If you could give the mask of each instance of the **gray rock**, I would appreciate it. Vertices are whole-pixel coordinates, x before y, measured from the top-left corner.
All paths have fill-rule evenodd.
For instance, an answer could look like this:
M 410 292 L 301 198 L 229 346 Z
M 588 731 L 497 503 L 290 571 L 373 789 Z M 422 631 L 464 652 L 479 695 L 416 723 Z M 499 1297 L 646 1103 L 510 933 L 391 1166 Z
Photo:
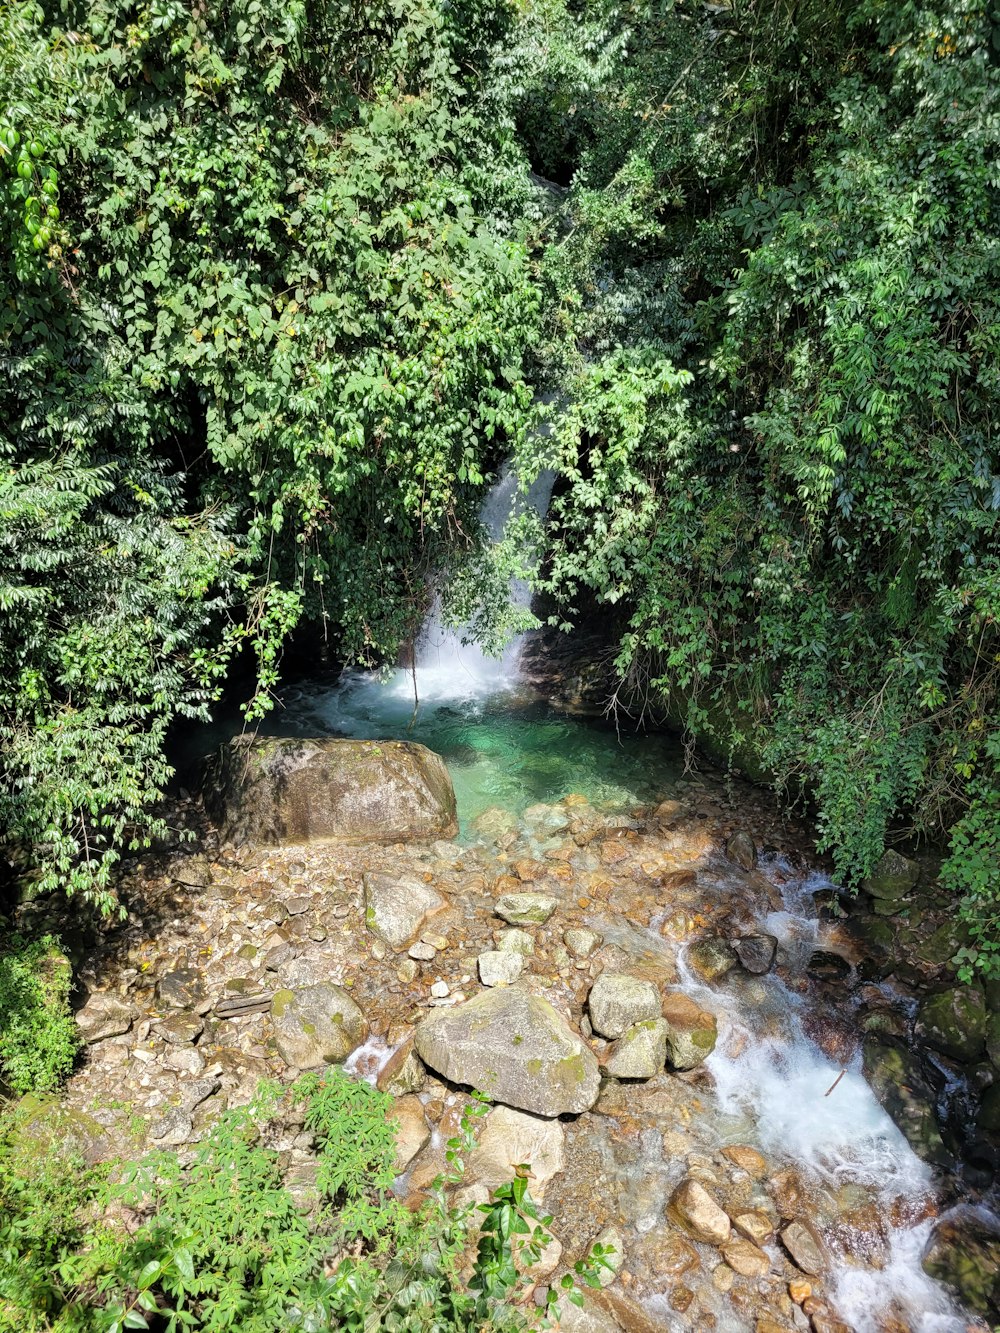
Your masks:
M 752 837 L 744 831 L 739 831 L 730 837 L 725 846 L 727 857 L 749 873 L 757 866 L 757 851 L 755 843 Z
M 402 1173 L 430 1140 L 431 1130 L 426 1120 L 423 1107 L 418 1096 L 406 1095 L 397 1099 L 393 1108 L 392 1115 L 396 1122 L 396 1149 L 394 1166 L 397 1173 Z
M 408 949 L 408 957 L 419 962 L 428 961 L 432 961 L 436 955 L 437 951 L 433 946 L 422 941 L 418 941 Z
M 190 1115 L 181 1108 L 175 1107 L 169 1109 L 150 1126 L 150 1138 L 164 1146 L 179 1146 L 189 1141 L 193 1133 L 193 1129 Z
M 732 941 L 731 946 L 744 970 L 753 975 L 761 975 L 767 973 L 773 965 L 777 947 L 777 939 L 768 933 L 743 937 Z
M 211 883 L 211 870 L 208 862 L 204 856 L 199 855 L 180 857 L 173 861 L 170 867 L 170 873 L 176 882 L 186 887 L 205 888 Z
M 597 1099 L 601 1079 L 595 1056 L 548 1002 L 518 986 L 488 990 L 454 1009 L 438 1009 L 422 1020 L 415 1033 L 415 1047 L 423 1061 L 446 1079 L 473 1087 L 497 1101 L 544 1117 L 587 1111 Z
M 540 1202 L 551 1179 L 565 1168 L 565 1132 L 558 1120 L 545 1119 L 505 1106 L 497 1106 L 491 1110 L 468 1161 L 467 1178 L 469 1182 L 487 1186 L 491 1190 L 511 1180 L 514 1166 L 525 1163 L 531 1166 L 530 1190 L 534 1199 Z
M 659 992 L 653 983 L 623 974 L 605 972 L 598 977 L 589 993 L 588 1008 L 592 1027 L 597 1034 L 613 1039 L 622 1036 L 633 1024 L 661 1017 L 661 1005 Z
M 564 943 L 570 954 L 579 959 L 588 959 L 603 944 L 603 936 L 598 932 L 585 928 L 572 928 L 565 931 L 563 937 Z
M 862 888 L 877 899 L 899 900 L 907 896 L 915 887 L 920 877 L 920 866 L 894 850 L 887 850 L 880 859 L 871 876 L 862 882 Z
M 510 985 L 517 981 L 523 970 L 524 962 L 522 953 L 507 950 L 490 950 L 479 955 L 477 963 L 480 980 L 484 986 Z
M 272 998 L 271 1021 L 278 1051 L 287 1065 L 301 1069 L 309 1069 L 343 1062 L 368 1036 L 368 1025 L 364 1015 L 343 987 L 329 983 L 322 983 L 294 990 L 280 990 Z
M 609 1252 L 603 1256 L 603 1263 L 607 1265 L 599 1268 L 597 1276 L 601 1287 L 610 1286 L 616 1279 L 624 1264 L 625 1256 L 624 1238 L 622 1232 L 614 1226 L 606 1226 L 595 1239 L 592 1247 L 599 1245 Z
M 161 1005 L 171 1008 L 184 1009 L 195 1009 L 205 998 L 206 993 L 204 982 L 200 972 L 190 968 L 181 968 L 166 974 L 157 984 L 157 996 Z
M 132 1005 L 116 996 L 106 993 L 91 994 L 86 1003 L 76 1014 L 76 1020 L 83 1042 L 89 1045 L 128 1032 L 138 1012 Z
M 415 877 L 400 877 L 379 873 L 364 875 L 365 918 L 368 929 L 396 951 L 407 948 L 432 916 L 447 906 L 446 900 L 430 886 Z
M 402 1042 L 377 1075 L 376 1084 L 379 1090 L 397 1096 L 417 1092 L 422 1088 L 426 1078 L 426 1071 L 423 1064 L 415 1052 L 412 1037 Z
M 828 1266 L 828 1258 L 822 1238 L 810 1222 L 804 1219 L 797 1219 L 782 1230 L 780 1236 L 783 1244 L 794 1262 L 802 1271 L 811 1276 L 821 1276 Z
M 239 736 L 223 746 L 211 768 L 203 793 L 206 807 L 227 840 L 240 843 L 291 844 L 320 840 L 388 842 L 450 838 L 457 832 L 455 797 L 450 777 L 441 757 L 413 742 L 259 737 Z
M 673 991 L 665 995 L 662 1004 L 662 1011 L 666 1027 L 667 1058 L 675 1070 L 688 1070 L 696 1067 L 704 1061 L 714 1048 L 717 1040 L 717 1021 L 715 1015 L 702 1009 L 698 1004 L 683 992 Z
M 544 894 L 529 892 L 504 894 L 496 901 L 495 911 L 501 918 L 514 925 L 544 924 L 553 913 L 557 905 L 556 899 Z
M 240 994 L 227 997 L 217 1002 L 212 1011 L 216 1017 L 223 1019 L 230 1019 L 242 1017 L 255 1013 L 265 1012 L 270 1009 L 272 1001 L 272 993 L 257 992 L 246 994 Z
M 667 1047 L 667 1023 L 662 1019 L 649 1019 L 631 1026 L 613 1046 L 604 1061 L 605 1072 L 612 1077 L 622 1079 L 650 1079 L 663 1070 L 665 1064 Z
M 505 952 L 511 951 L 526 956 L 533 955 L 535 951 L 535 944 L 534 937 L 528 932 L 517 928 L 513 928 L 500 934 L 496 946 L 498 950 Z
M 179 1045 L 194 1043 L 204 1030 L 204 1019 L 190 1012 L 177 1012 L 158 1022 L 154 1028 L 155 1035 L 172 1044 Z

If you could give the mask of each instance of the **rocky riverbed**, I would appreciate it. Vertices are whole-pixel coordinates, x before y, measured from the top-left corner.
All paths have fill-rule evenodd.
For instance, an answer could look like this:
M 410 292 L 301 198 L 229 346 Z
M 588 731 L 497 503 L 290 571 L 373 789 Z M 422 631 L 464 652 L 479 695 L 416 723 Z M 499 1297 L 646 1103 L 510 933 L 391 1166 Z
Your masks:
M 615 1249 L 614 1273 L 582 1312 L 567 1309 L 562 1327 L 580 1331 L 687 1329 L 896 1333 L 988 1327 L 1000 1248 L 985 1212 L 935 1220 L 955 1202 L 988 1202 L 990 1112 L 996 1025 L 981 992 L 971 1002 L 947 988 L 947 905 L 910 881 L 891 898 L 863 897 L 844 918 L 840 896 L 808 858 L 805 831 L 781 822 L 754 792 L 703 779 L 676 781 L 656 805 L 609 815 L 576 794 L 514 814 L 487 809 L 461 841 L 313 843 L 267 847 L 223 843 L 191 803 L 197 843 L 136 865 L 121 887 L 129 918 L 87 956 L 78 1019 L 88 1047 L 57 1113 L 89 1156 L 106 1157 L 166 1145 L 185 1153 L 224 1108 L 248 1102 L 262 1078 L 289 1084 L 301 1070 L 339 1062 L 397 1096 L 399 1192 L 416 1201 L 445 1164 L 444 1151 L 475 1085 L 494 1099 L 462 1190 L 477 1199 L 527 1160 L 557 1237 L 534 1276 L 541 1288 L 599 1240 Z M 279 1144 L 289 1179 L 307 1202 L 314 1168 L 309 1139 L 293 1124 Z M 884 903 L 911 913 L 897 928 L 936 942 L 937 951 L 893 950 Z M 965 1282 L 966 1310 L 920 1267 L 925 1251 L 936 1275 Z M 907 1137 L 945 1176 L 920 1161 L 865 1087 L 862 1069 Z M 971 1178 L 956 1165 L 967 1142 L 982 1143 Z M 914 1054 L 914 1027 L 932 1060 Z

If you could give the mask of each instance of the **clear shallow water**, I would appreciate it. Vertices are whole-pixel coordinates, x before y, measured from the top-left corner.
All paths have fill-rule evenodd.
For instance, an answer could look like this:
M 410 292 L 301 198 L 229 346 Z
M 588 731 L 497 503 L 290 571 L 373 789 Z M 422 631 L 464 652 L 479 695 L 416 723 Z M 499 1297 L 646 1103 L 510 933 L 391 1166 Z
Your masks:
M 463 834 L 481 812 L 497 806 L 517 816 L 536 802 L 553 802 L 572 793 L 584 794 L 595 806 L 609 810 L 623 810 L 662 799 L 683 768 L 679 747 L 670 737 L 616 731 L 614 724 L 567 716 L 532 693 L 473 672 L 465 673 L 460 660 L 451 659 L 446 670 L 423 666 L 417 671 L 417 707 L 411 673 L 397 669 L 386 680 L 370 674 L 353 674 L 327 683 L 313 682 L 288 693 L 277 728 L 283 733 L 411 740 L 423 743 L 444 757 L 453 780 Z

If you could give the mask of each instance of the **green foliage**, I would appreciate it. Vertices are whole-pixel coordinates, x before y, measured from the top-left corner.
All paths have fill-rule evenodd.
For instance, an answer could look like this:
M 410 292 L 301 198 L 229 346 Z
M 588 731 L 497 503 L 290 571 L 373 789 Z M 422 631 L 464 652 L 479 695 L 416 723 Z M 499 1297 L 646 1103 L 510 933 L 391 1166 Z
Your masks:
M 524 430 L 530 399 L 519 366 L 539 308 L 521 245 L 485 225 L 470 189 L 483 172 L 484 134 L 464 87 L 508 20 L 505 9 L 476 3 L 359 6 L 344 0 L 276 7 L 254 0 L 199 6 L 67 1 L 48 10 L 17 3 L 0 14 L 0 62 L 11 94 L 0 125 L 0 233 L 4 284 L 16 299 L 0 304 L 0 547 L 6 555 L 0 593 L 1 837 L 33 848 L 43 890 L 58 884 L 114 907 L 110 871 L 122 848 L 143 845 L 164 831 L 153 810 L 169 776 L 163 743 L 174 720 L 205 717 L 233 653 L 245 648 L 256 660 L 257 688 L 246 709 L 252 719 L 269 706 L 286 634 L 305 615 L 335 635 L 340 656 L 373 663 L 393 655 L 421 616 L 430 572 L 476 553 L 476 502 L 495 451 Z
M 45 1093 L 54 1090 L 71 1070 L 79 1045 L 76 1025 L 68 1003 L 72 982 L 71 968 L 55 937 L 46 936 L 30 941 L 16 934 L 8 937 L 0 954 L 0 1068 L 5 1082 L 16 1093 Z

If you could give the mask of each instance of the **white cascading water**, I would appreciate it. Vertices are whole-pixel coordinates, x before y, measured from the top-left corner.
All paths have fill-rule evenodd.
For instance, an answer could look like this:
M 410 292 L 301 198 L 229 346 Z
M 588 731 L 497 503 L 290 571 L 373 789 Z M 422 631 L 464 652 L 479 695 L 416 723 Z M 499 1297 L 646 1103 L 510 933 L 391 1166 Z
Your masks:
M 415 646 L 415 665 L 417 692 L 420 699 L 436 700 L 477 698 L 502 691 L 516 682 L 524 635 L 518 635 L 510 642 L 500 657 L 490 657 L 474 642 L 463 642 L 469 631 L 448 629 L 441 623 L 441 599 L 437 596 Z M 556 474 L 545 470 L 526 491 L 522 492 L 516 472 L 506 463 L 498 480 L 488 493 L 480 513 L 480 521 L 494 542 L 499 542 L 510 518 L 528 509 L 543 518 L 548 509 Z M 532 592 L 527 583 L 519 579 L 511 579 L 509 598 L 514 609 L 529 609 Z M 410 673 L 406 671 L 409 691 L 412 698 L 413 684 Z
M 944 1288 L 924 1273 L 920 1259 L 932 1226 L 924 1208 L 934 1189 L 932 1170 L 918 1158 L 862 1077 L 859 1056 L 842 1072 L 807 1035 L 802 1024 L 807 1000 L 793 992 L 775 975 L 747 979 L 737 988 L 714 989 L 703 984 L 681 960 L 681 985 L 719 1015 L 720 1042 L 705 1064 L 714 1079 L 720 1133 L 730 1141 L 755 1140 L 767 1154 L 784 1158 L 832 1197 L 853 1189 L 876 1202 L 881 1216 L 894 1219 L 885 1228 L 885 1249 L 878 1264 L 854 1264 L 846 1254 L 835 1255 L 830 1294 L 838 1314 L 859 1333 L 877 1333 L 890 1310 L 916 1333 L 962 1333 L 969 1326 Z M 768 915 L 763 927 L 776 935 L 793 972 L 797 953 L 804 962 L 820 938 L 821 926 L 811 908 L 811 896 L 830 882 L 818 874 L 803 879 L 781 876 L 785 910 Z

